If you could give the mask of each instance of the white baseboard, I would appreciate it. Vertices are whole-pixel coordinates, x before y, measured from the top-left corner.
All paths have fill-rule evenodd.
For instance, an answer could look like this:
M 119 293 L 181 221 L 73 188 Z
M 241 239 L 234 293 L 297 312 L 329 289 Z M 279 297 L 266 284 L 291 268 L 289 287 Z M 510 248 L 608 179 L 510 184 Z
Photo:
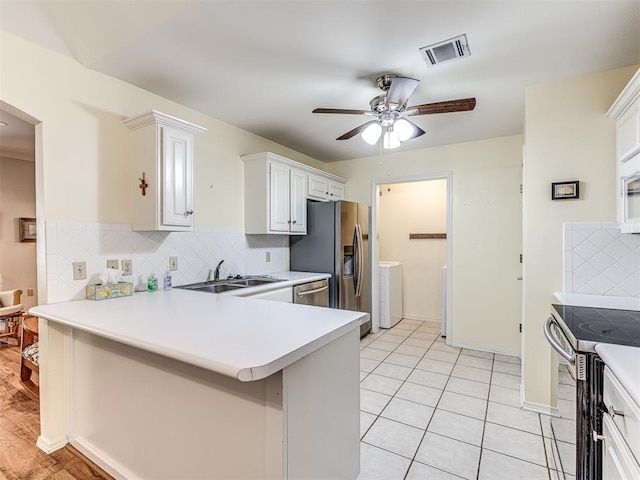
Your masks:
M 522 409 L 536 413 L 542 414 L 555 417 L 560 417 L 560 413 L 558 408 L 549 406 L 547 405 L 530 402 L 522 401 Z
M 521 396 L 521 401 L 522 409 L 536 413 L 547 415 L 555 417 L 560 417 L 560 410 L 556 407 L 552 407 L 549 405 L 530 402 L 524 400 L 524 386 L 525 385 L 521 384 L 520 392 Z
M 52 453 L 65 447 L 69 442 L 67 437 L 65 436 L 54 441 L 47 439 L 40 435 L 37 439 L 36 445 L 39 449 L 48 454 Z
M 456 342 L 452 342 L 451 345 L 455 347 L 476 350 L 491 353 L 504 354 L 502 355 L 512 356 L 520 358 L 520 354 L 516 352 L 503 350 L 499 349 L 489 349 L 485 347 L 475 345 Z
M 403 314 L 403 319 L 414 320 L 415 320 L 434 323 L 441 323 L 441 319 L 437 318 L 423 316 L 419 315 L 415 315 Z
M 70 444 L 86 457 L 101 468 L 111 476 L 118 480 L 142 480 L 142 479 L 126 468 L 116 462 L 103 452 L 85 439 L 79 437 L 70 438 Z

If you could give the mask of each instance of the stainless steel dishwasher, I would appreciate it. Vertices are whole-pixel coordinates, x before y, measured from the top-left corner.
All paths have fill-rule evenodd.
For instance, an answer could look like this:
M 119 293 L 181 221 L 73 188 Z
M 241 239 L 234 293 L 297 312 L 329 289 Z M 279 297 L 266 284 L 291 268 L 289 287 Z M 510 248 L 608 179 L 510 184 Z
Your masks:
M 329 306 L 328 283 L 328 279 L 321 280 L 298 285 L 294 287 L 294 303 L 308 305 L 327 307 Z

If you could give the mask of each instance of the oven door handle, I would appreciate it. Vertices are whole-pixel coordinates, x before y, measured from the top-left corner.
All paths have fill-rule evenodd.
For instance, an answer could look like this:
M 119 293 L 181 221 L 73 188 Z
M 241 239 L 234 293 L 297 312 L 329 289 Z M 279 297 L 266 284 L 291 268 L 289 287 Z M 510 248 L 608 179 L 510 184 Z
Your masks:
M 547 340 L 555 351 L 559 354 L 573 366 L 575 363 L 575 359 L 576 357 L 575 352 L 571 353 L 567 352 L 563 347 L 556 339 L 551 331 L 551 326 L 555 325 L 557 330 L 561 329 L 552 315 L 547 320 L 544 325 L 544 333 Z

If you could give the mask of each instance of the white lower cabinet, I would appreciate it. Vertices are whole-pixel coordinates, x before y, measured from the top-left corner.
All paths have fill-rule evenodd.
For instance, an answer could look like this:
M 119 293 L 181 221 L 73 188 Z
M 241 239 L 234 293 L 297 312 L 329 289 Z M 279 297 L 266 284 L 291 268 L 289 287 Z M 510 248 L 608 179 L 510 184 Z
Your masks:
M 615 376 L 607 366 L 604 373 L 603 403 L 607 411 L 603 413 L 603 480 L 633 480 L 640 479 L 640 408 L 635 402 Z

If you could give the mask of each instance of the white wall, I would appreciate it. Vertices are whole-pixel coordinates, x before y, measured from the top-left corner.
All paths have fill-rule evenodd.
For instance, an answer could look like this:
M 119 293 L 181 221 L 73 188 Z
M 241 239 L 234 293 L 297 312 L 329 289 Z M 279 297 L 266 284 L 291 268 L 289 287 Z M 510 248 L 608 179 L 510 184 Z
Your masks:
M 20 301 L 26 309 L 35 306 L 37 297 L 35 293 L 37 285 L 36 270 L 36 244 L 32 242 L 19 242 L 19 218 L 35 218 L 36 214 L 35 203 L 35 177 L 34 162 L 0 157 L 0 273 L 3 276 L 3 290 L 20 289 L 24 292 Z M 27 296 L 27 289 L 34 289 L 34 296 Z
M 403 262 L 403 318 L 438 321 L 441 317 L 442 292 L 441 285 L 442 268 L 446 263 L 446 239 L 409 240 L 409 233 L 446 233 L 446 210 L 447 190 L 446 179 L 401 183 L 379 186 L 381 193 L 378 206 L 379 259 Z
M 385 179 L 453 172 L 452 237 L 453 259 L 451 267 L 452 281 L 452 331 L 449 336 L 454 344 L 495 351 L 518 354 L 520 349 L 518 326 L 521 317 L 520 300 L 521 282 L 516 279 L 522 274 L 519 259 L 521 251 L 521 171 L 522 137 L 518 135 L 472 142 L 389 154 L 379 157 L 363 158 L 328 164 L 328 169 L 333 173 L 349 179 L 345 194 L 349 200 L 372 204 L 372 182 L 378 180 L 383 184 Z
M 132 223 L 131 196 L 134 192 L 139 174 L 132 169 L 133 142 L 132 134 L 122 122 L 125 118 L 153 109 L 178 117 L 207 128 L 207 132 L 196 137 L 195 153 L 196 163 L 196 227 L 243 228 L 243 166 L 240 155 L 270 151 L 324 170 L 324 164 L 275 143 L 111 77 L 85 68 L 77 62 L 34 45 L 2 31 L 0 38 L 2 45 L 0 99 L 43 122 L 44 195 L 46 220 L 62 221 L 112 223 Z
M 525 401 L 535 404 L 556 405 L 555 392 L 551 386 L 555 381 L 555 359 L 543 335 L 542 326 L 548 315 L 554 291 L 561 291 L 563 275 L 562 257 L 563 253 L 562 235 L 564 222 L 616 222 L 615 119 L 606 117 L 605 113 L 637 68 L 631 67 L 589 75 L 561 82 L 531 87 L 526 90 L 525 149 L 524 287 L 523 383 Z M 551 201 L 551 182 L 580 180 L 581 199 L 576 200 Z
M 241 155 L 270 151 L 324 170 L 324 164 L 294 151 L 124 82 L 86 68 L 74 61 L 1 31 L 0 84 L 0 100 L 40 121 L 36 128 L 36 166 L 42 170 L 42 186 L 39 190 L 39 221 L 58 227 L 100 226 L 127 225 L 132 223 L 132 196 L 137 190 L 138 173 L 132 169 L 133 135 L 121 121 L 125 118 L 154 109 L 205 127 L 208 131 L 195 138 L 195 225 L 198 230 L 239 233 L 243 231 L 244 188 Z M 52 440 L 64 436 L 66 420 L 59 414 L 65 395 L 64 372 L 51 370 L 44 362 L 40 369 L 42 438 Z M 57 294 L 60 280 L 70 281 L 70 262 L 84 259 L 75 257 L 75 252 L 84 250 L 80 247 L 57 257 L 57 270 L 47 273 L 47 302 L 72 298 L 81 286 L 75 284 L 65 291 L 65 299 Z M 64 329 L 48 326 L 45 321 L 40 328 L 41 357 L 64 356 Z M 123 244 L 117 250 L 119 260 L 136 254 L 136 246 Z M 163 243 L 152 241 L 147 253 L 153 257 Z M 245 246 L 229 242 L 224 248 L 234 249 Z M 47 238 L 46 245 L 52 252 L 55 239 Z M 137 273 L 148 274 L 152 266 L 141 269 Z M 187 244 L 179 255 L 189 256 Z M 211 258 L 212 265 L 220 258 Z M 236 258 L 246 258 L 241 252 Z

